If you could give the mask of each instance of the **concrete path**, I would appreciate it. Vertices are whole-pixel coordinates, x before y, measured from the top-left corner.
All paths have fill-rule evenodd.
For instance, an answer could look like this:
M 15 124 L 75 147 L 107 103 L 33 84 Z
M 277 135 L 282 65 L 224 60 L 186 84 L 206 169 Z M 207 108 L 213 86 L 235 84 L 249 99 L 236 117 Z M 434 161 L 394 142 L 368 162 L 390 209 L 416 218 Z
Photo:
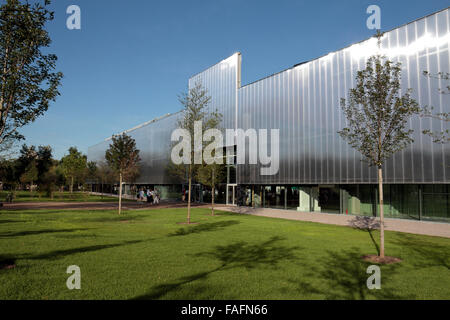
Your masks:
M 40 210 L 42 209 L 49 210 L 115 210 L 119 207 L 117 202 L 58 202 L 26 202 L 4 203 L 0 210 Z M 156 209 L 173 208 L 184 208 L 188 204 L 180 202 L 178 203 L 167 202 L 163 201 L 156 205 L 135 201 L 136 202 L 124 201 L 122 204 L 122 210 Z M 192 207 L 205 206 L 201 204 L 192 204 Z
M 356 228 L 367 229 L 379 229 L 379 225 L 378 218 L 338 214 L 314 213 L 306 213 L 289 210 L 262 208 L 235 207 L 229 206 L 218 206 L 217 209 L 232 212 L 260 216 L 293 220 L 305 221 L 344 226 L 348 226 Z M 396 231 L 417 234 L 450 238 L 450 224 L 436 222 L 420 221 L 401 219 L 385 218 L 385 230 Z

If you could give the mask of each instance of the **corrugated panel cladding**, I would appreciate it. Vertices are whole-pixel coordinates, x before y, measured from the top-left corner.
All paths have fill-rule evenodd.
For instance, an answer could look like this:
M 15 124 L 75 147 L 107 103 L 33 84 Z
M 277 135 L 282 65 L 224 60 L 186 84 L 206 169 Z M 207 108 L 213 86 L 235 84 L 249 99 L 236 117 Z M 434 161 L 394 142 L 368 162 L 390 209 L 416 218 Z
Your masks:
M 318 59 L 309 62 L 240 88 L 238 95 L 238 127 L 245 130 L 249 128 L 262 129 L 280 129 L 280 172 L 273 176 L 261 176 L 257 165 L 239 165 L 237 181 L 242 184 L 313 184 L 377 183 L 376 171 L 362 162 L 360 154 L 352 149 L 336 134 L 346 123 L 340 108 L 340 98 L 347 97 L 349 89 L 354 86 L 356 73 L 365 67 L 367 57 L 377 49 L 377 40 L 373 38 Z M 447 9 L 386 33 L 382 40 L 381 51 L 391 59 L 402 63 L 402 89 L 413 88 L 413 96 L 421 106 L 434 106 L 436 112 L 450 112 L 449 105 L 450 95 L 439 94 L 438 90 L 447 86 L 448 82 L 423 76 L 423 71 L 428 71 L 434 74 L 441 72 L 449 72 L 449 10 Z M 431 138 L 420 133 L 426 129 L 440 131 L 448 128 L 448 123 L 430 118 L 415 117 L 408 125 L 415 131 L 414 135 L 415 143 L 389 160 L 385 167 L 385 182 L 390 183 L 450 183 L 450 145 L 433 144 Z

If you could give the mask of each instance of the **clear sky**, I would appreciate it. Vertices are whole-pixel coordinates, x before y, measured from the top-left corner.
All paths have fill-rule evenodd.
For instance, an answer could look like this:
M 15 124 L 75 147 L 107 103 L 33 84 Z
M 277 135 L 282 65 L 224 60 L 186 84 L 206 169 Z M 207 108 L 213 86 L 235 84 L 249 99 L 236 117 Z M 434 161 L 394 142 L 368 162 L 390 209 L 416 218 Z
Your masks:
M 295 0 L 238 0 L 188 0 L 177 1 L 128 0 L 53 0 L 52 7 L 55 12 L 55 19 L 47 26 L 53 40 L 51 51 L 58 56 L 58 70 L 64 73 L 61 95 L 51 106 L 46 114 L 20 131 L 27 137 L 25 143 L 37 145 L 51 145 L 57 159 L 65 154 L 70 146 L 76 146 L 87 154 L 87 148 L 114 134 L 164 114 L 177 111 L 181 108 L 177 98 L 178 94 L 186 90 L 189 77 L 238 51 L 242 53 L 242 84 L 244 85 L 304 61 L 313 59 L 370 37 L 374 32 L 366 28 L 366 8 L 372 4 L 380 5 L 382 12 L 382 31 L 391 29 L 449 6 L 449 0 L 338 0 Z M 67 7 L 76 3 L 81 9 L 81 30 L 70 30 L 66 29 Z

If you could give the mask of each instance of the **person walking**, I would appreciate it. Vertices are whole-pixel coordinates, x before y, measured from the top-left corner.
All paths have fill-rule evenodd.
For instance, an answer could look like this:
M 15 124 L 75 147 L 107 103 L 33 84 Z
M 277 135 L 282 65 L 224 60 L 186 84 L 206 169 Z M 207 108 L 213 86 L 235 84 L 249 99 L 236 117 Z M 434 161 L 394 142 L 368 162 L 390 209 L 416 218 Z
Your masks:
M 159 196 L 157 191 L 156 188 L 153 192 L 153 204 L 156 205 L 159 203 Z
M 152 193 L 150 189 L 147 189 L 147 203 L 148 203 L 152 204 L 153 202 L 153 197 Z

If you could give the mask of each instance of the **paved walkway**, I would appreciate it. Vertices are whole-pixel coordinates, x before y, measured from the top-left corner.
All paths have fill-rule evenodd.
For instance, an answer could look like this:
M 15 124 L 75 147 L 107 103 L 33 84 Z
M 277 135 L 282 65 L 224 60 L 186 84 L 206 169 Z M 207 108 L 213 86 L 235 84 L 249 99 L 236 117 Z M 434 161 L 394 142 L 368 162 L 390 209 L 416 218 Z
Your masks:
M 347 226 L 364 229 L 379 229 L 379 223 L 377 218 L 338 214 L 314 213 L 306 213 L 289 210 L 262 208 L 235 207 L 227 206 L 218 206 L 217 209 L 220 210 L 252 215 L 293 220 L 306 221 L 343 226 Z M 450 224 L 436 222 L 420 221 L 401 219 L 385 218 L 385 230 L 396 231 L 417 234 L 450 238 Z
M 119 207 L 117 202 L 58 202 L 26 202 L 4 203 L 0 210 L 36 210 L 40 209 L 51 210 L 53 209 L 58 210 L 115 210 Z M 149 204 L 145 202 L 138 202 L 124 201 L 122 204 L 122 210 L 156 209 L 170 208 L 187 207 L 186 203 L 179 202 L 175 203 L 162 201 L 157 205 Z M 201 204 L 196 204 L 196 203 L 191 205 L 193 207 L 204 206 Z

